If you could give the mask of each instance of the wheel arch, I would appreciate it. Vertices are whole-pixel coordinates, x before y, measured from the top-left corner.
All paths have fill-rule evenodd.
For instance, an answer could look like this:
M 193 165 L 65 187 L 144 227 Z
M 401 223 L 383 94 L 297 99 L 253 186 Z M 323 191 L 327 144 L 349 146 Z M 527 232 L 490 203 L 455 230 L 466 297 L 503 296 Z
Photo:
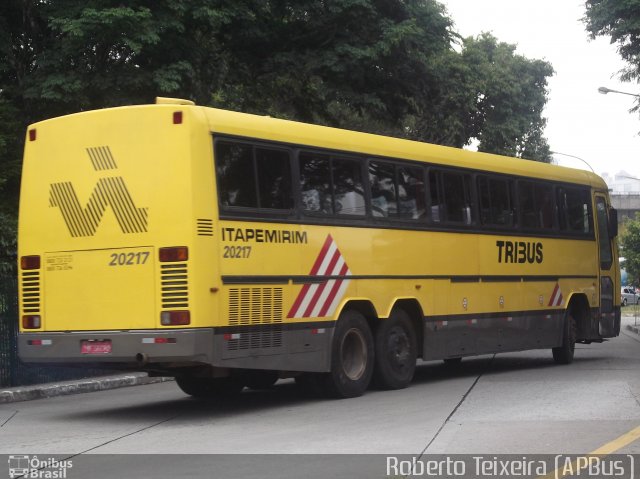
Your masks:
M 360 312 L 366 319 L 371 331 L 375 333 L 379 323 L 389 317 L 392 311 L 397 308 L 403 309 L 409 316 L 415 331 L 418 350 L 418 357 L 422 357 L 424 344 L 424 326 L 423 328 L 424 317 L 421 305 L 417 299 L 412 297 L 396 298 L 392 301 L 389 309 L 384 317 L 380 317 L 374 305 L 370 300 L 365 298 L 351 299 L 345 302 L 340 309 L 337 317 L 338 319 L 343 312 L 351 309 Z

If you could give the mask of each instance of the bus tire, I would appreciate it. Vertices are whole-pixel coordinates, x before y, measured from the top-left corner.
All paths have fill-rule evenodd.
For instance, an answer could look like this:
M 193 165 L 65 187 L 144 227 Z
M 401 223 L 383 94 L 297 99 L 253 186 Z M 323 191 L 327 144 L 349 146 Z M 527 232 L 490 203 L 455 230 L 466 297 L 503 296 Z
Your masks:
M 410 318 L 406 311 L 398 309 L 393 311 L 388 319 L 382 320 L 375 334 L 375 364 L 373 378 L 375 386 L 382 389 L 400 389 L 405 388 L 411 383 L 415 371 L 417 356 L 417 342 L 415 332 Z
M 179 376 L 175 378 L 178 387 L 185 393 L 194 397 L 203 399 L 222 398 L 234 396 L 240 393 L 244 386 L 238 379 L 233 377 L 215 378 L 204 378 L 189 376 Z
M 322 376 L 325 390 L 331 397 L 340 398 L 348 398 L 361 396 L 366 390 L 371 380 L 374 363 L 374 349 L 373 336 L 365 318 L 360 312 L 353 310 L 346 310 L 341 315 L 335 327 L 332 344 L 331 371 Z
M 563 336 L 561 345 L 552 349 L 553 359 L 558 364 L 569 364 L 573 362 L 574 356 L 577 333 L 577 328 L 576 323 L 571 312 L 567 310 L 563 324 Z

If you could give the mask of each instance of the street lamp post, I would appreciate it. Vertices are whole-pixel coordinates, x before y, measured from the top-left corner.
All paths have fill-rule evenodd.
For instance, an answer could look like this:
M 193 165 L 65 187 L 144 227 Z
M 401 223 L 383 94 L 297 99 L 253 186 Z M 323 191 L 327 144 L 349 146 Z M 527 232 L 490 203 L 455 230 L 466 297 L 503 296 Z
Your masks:
M 631 96 L 638 98 L 640 98 L 640 94 L 635 94 L 627 92 L 625 92 L 617 90 L 610 89 L 606 87 L 598 87 L 598 92 L 602 94 L 615 93 Z
M 584 159 L 577 156 L 560 152 L 555 151 L 551 151 L 549 152 L 553 155 L 559 155 L 573 158 L 581 161 L 588 166 L 591 171 L 595 174 L 595 172 L 589 163 L 585 160 Z

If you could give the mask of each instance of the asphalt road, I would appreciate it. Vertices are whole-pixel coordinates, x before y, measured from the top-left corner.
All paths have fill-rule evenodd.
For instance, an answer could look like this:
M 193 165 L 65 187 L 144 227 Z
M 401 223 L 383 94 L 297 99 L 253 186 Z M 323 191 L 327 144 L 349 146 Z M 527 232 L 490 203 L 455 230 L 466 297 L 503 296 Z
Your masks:
M 389 455 L 526 454 L 590 453 L 605 447 L 607 451 L 622 454 L 640 454 L 640 441 L 624 435 L 640 427 L 640 336 L 624 331 L 620 337 L 602 344 L 577 345 L 574 364 L 566 366 L 554 365 L 550 351 L 542 350 L 465 359 L 459 368 L 450 369 L 439 362 L 420 363 L 412 387 L 398 391 L 370 391 L 361 398 L 342 400 L 317 399 L 301 392 L 291 380 L 282 380 L 270 391 L 246 391 L 233 403 L 219 404 L 195 400 L 182 393 L 173 382 L 0 405 L 0 454 L 63 458 L 76 462 L 66 477 L 87 477 L 81 467 L 86 467 L 92 477 L 123 477 L 117 467 L 133 473 L 130 477 L 176 477 L 170 467 L 178 467 L 181 477 L 277 477 L 300 477 L 307 468 L 316 467 L 323 477 L 341 477 L 340 460 L 355 462 L 377 477 L 386 477 L 382 460 Z M 220 466 L 232 461 L 225 473 L 217 475 L 211 461 Z M 376 454 L 381 456 L 328 456 L 315 462 L 318 455 L 345 455 Z M 275 456 L 235 456 L 230 459 L 227 454 L 269 454 Z M 283 458 L 282 454 L 310 455 Z M 222 456 L 185 456 L 189 454 Z M 4 467 L 0 462 L 0 478 Z

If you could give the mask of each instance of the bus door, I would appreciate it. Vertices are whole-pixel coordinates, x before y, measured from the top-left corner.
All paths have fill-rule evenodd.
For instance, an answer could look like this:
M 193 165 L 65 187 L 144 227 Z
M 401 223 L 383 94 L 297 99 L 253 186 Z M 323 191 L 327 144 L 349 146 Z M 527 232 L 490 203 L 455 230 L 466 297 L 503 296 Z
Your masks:
M 617 272 L 614 267 L 614 260 L 613 239 L 615 235 L 610 233 L 615 230 L 610 226 L 609 210 L 606 199 L 604 195 L 596 194 L 595 198 L 596 212 L 599 265 L 600 287 L 600 310 L 599 333 L 601 337 L 611 337 L 619 335 L 620 324 L 615 311 L 615 294 L 617 290 L 616 285 Z M 610 219 L 615 220 L 615 215 Z

